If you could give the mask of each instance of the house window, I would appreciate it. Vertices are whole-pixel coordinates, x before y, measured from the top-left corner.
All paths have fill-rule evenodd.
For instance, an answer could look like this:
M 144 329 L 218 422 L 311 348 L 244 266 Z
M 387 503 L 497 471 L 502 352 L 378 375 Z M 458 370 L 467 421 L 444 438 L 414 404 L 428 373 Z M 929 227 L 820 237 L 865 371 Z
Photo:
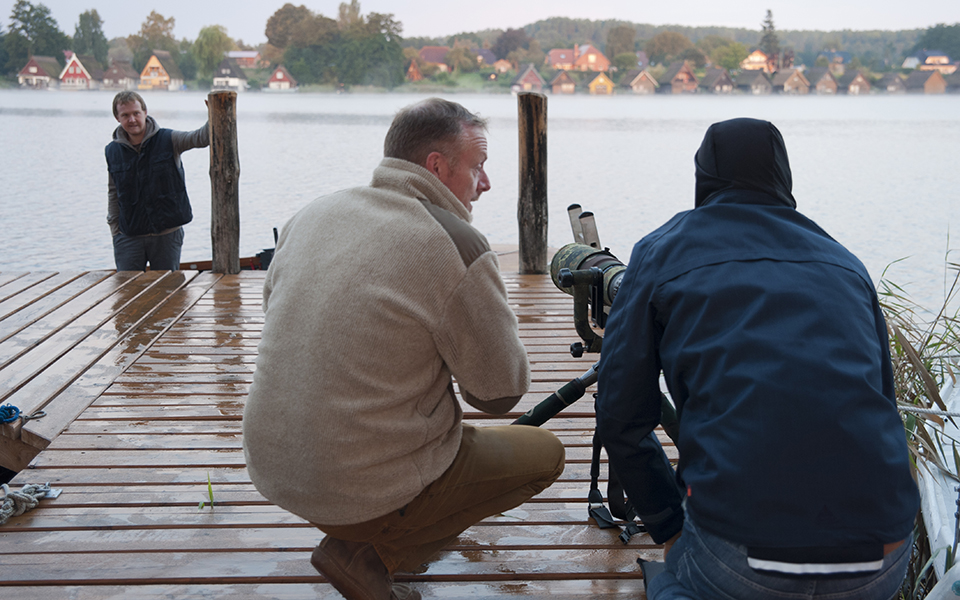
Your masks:
M 33 66 L 30 66 L 28 70 L 29 73 L 37 73 L 37 67 Z
M 284 78 L 284 74 L 282 72 L 278 72 L 277 75 L 277 80 L 282 79 Z
M 588 62 L 593 63 L 597 62 L 596 61 L 596 55 L 592 54 L 588 55 Z

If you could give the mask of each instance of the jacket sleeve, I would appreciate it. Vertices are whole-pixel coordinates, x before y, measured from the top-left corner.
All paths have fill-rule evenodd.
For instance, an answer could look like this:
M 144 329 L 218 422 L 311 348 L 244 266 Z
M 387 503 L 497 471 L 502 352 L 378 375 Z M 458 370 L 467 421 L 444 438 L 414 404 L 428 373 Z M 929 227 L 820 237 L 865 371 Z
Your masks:
M 108 173 L 108 205 L 107 222 L 110 228 L 112 238 L 120 233 L 119 220 L 119 206 L 116 188 L 112 176 Z
M 660 360 L 657 352 L 658 328 L 655 309 L 651 300 L 652 285 L 637 274 L 639 258 L 635 251 L 613 306 L 605 333 L 599 373 L 599 393 L 596 404 L 597 430 L 605 446 L 610 462 L 633 506 L 655 542 L 663 543 L 682 529 L 683 517 L 680 492 L 674 472 L 654 432 L 661 419 Z
M 468 404 L 484 412 L 501 414 L 512 409 L 529 389 L 530 373 L 526 351 L 520 339 L 517 319 L 507 301 L 506 290 L 500 275 L 495 252 L 487 251 L 469 266 L 465 275 L 447 301 L 438 331 L 434 335 L 438 350 L 458 383 L 461 395 Z
M 171 130 L 171 139 L 173 146 L 174 152 L 178 155 L 189 149 L 208 147 L 210 143 L 209 126 L 209 122 L 198 129 L 190 132 Z

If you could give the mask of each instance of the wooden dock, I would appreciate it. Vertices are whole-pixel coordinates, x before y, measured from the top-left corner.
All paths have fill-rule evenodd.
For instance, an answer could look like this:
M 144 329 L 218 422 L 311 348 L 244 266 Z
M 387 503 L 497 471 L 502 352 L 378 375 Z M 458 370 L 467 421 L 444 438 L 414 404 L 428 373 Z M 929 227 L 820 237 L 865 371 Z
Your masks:
M 0 273 L 0 403 L 12 403 L 28 414 L 43 409 L 44 417 L 0 427 L 0 464 L 21 472 L 10 484 L 14 490 L 27 483 L 48 483 L 64 492 L 0 527 L 0 596 L 19 599 L 192 598 L 340 598 L 309 563 L 310 552 L 323 535 L 305 521 L 269 503 L 253 488 L 245 469 L 241 443 L 241 417 L 262 327 L 261 292 L 264 272 L 249 271 L 227 276 L 189 271 L 133 273 L 95 272 L 81 273 Z M 644 599 L 638 558 L 659 559 L 662 550 L 643 533 L 624 546 L 613 530 L 599 530 L 586 518 L 593 403 L 589 396 L 547 424 L 565 443 L 568 462 L 559 482 L 528 503 L 471 527 L 421 572 L 397 575 L 429 598 L 461 599 L 494 597 Z M 547 276 L 519 276 L 506 270 L 504 277 L 533 366 L 533 388 L 513 414 L 497 419 L 466 408 L 465 419 L 479 425 L 507 423 L 587 368 L 597 357 L 572 358 L 566 349 L 577 338 L 572 321 L 572 299 L 556 290 Z M 207 498 L 208 476 L 214 493 L 215 507 L 198 508 Z

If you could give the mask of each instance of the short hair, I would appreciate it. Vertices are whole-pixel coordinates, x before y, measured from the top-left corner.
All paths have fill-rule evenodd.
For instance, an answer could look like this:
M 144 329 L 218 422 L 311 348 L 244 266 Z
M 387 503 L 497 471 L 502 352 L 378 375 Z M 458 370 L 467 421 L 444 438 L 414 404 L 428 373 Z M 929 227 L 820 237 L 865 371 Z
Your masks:
M 387 133 L 384 143 L 384 157 L 403 159 L 423 166 L 429 154 L 437 150 L 455 159 L 455 148 L 465 127 L 480 127 L 486 130 L 487 120 L 472 113 L 459 104 L 439 98 L 430 98 L 402 109 L 396 115 Z
M 147 110 L 145 102 L 141 96 L 137 93 L 132 91 L 122 91 L 117 93 L 113 100 L 112 108 L 114 117 L 118 119 L 118 106 L 133 101 L 138 101 L 141 106 L 143 111 L 146 112 Z

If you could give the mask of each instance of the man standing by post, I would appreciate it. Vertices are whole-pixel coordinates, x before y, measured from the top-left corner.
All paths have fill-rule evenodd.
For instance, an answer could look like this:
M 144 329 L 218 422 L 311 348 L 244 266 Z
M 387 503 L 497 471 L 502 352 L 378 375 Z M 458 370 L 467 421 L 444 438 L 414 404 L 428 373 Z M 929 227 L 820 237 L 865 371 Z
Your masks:
M 919 496 L 911 474 L 903 426 L 897 410 L 886 326 L 871 279 L 859 260 L 796 209 L 789 163 L 782 135 L 770 122 L 738 118 L 711 125 L 696 155 L 696 208 L 681 213 L 637 243 L 610 314 L 600 367 L 597 424 L 612 466 L 655 542 L 665 544 L 666 567 L 646 585 L 650 600 L 681 598 L 698 600 L 792 598 L 843 600 L 889 600 L 899 591 L 907 566 Z M 661 372 L 679 412 L 679 463 L 676 475 L 652 432 L 660 420 L 660 381 Z
M 183 132 L 160 128 L 154 119 L 148 115 L 144 99 L 136 92 L 119 92 L 113 100 L 113 113 L 119 124 L 105 150 L 108 172 L 108 222 L 110 226 L 117 271 L 145 270 L 148 263 L 153 270 L 175 270 L 179 268 L 184 233 L 181 227 L 192 220 L 192 212 L 186 189 L 180 154 L 189 149 L 209 146 L 208 124 L 193 132 Z
M 555 436 L 544 429 L 514 426 L 476 427 L 462 423 L 462 410 L 454 394 L 453 377 L 465 402 L 482 411 L 499 415 L 513 408 L 529 387 L 529 364 L 499 271 L 498 260 L 481 234 L 470 225 L 472 205 L 491 186 L 483 167 L 488 155 L 484 121 L 458 104 L 434 98 L 400 110 L 386 135 L 383 159 L 369 186 L 342 191 L 310 203 L 284 227 L 264 287 L 265 321 L 253 383 L 244 411 L 244 450 L 251 479 L 267 499 L 317 525 L 327 536 L 313 553 L 312 563 L 347 600 L 418 599 L 419 593 L 392 580 L 395 570 L 413 570 L 479 520 L 517 506 L 549 486 L 563 470 L 564 449 Z

